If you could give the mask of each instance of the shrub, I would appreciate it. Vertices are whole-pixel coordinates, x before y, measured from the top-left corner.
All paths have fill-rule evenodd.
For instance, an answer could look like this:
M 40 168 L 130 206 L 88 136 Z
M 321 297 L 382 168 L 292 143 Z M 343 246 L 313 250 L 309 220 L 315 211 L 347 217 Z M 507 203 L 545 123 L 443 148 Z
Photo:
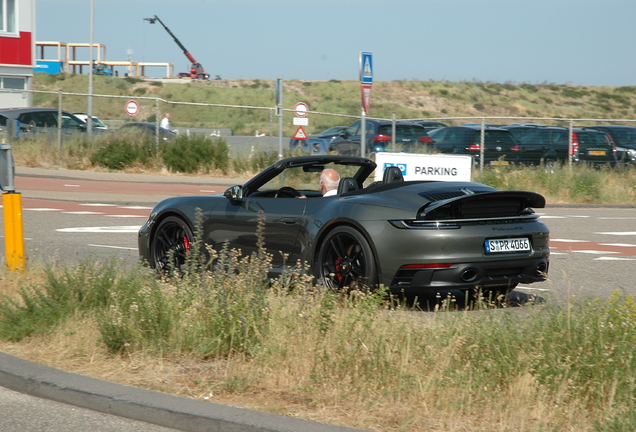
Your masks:
M 112 141 L 101 148 L 90 156 L 90 162 L 94 165 L 104 166 L 110 169 L 115 169 L 120 170 L 138 163 L 146 164 L 151 153 L 150 150 L 153 147 L 149 141 L 143 141 L 140 143 L 133 143 L 122 138 Z
M 167 167 L 172 171 L 176 172 L 193 173 L 201 170 L 208 172 L 213 169 L 221 170 L 223 173 L 227 173 L 229 162 L 229 158 L 228 154 L 229 148 L 225 140 L 219 139 L 214 141 L 207 137 L 197 135 L 193 136 L 179 136 L 174 140 L 168 144 L 162 154 L 163 160 Z

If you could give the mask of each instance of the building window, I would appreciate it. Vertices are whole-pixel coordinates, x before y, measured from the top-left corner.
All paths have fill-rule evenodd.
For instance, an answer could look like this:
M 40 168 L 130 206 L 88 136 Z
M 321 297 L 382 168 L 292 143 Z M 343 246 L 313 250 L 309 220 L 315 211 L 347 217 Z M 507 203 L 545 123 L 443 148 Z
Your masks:
M 16 20 L 17 22 L 16 13 L 16 0 L 0 0 L 0 32 L 11 33 L 16 33 L 17 29 Z
M 26 89 L 26 78 L 8 77 L 0 77 L 0 89 L 22 90 Z

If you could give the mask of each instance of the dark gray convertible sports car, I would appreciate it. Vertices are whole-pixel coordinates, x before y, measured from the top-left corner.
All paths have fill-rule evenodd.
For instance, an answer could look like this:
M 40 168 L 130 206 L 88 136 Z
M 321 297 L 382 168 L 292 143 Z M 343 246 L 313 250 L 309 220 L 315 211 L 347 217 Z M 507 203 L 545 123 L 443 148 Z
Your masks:
M 387 167 L 382 181 L 372 182 L 376 163 L 366 158 L 326 155 L 297 157 L 278 161 L 244 184 L 231 187 L 222 195 L 178 197 L 166 199 L 157 204 L 138 234 L 140 256 L 154 268 L 163 269 L 170 263 L 177 268 L 183 264 L 192 244 L 197 208 L 202 212 L 203 241 L 218 250 L 225 244 L 249 254 L 256 252 L 258 213 L 264 212 L 266 219 L 264 234 L 266 248 L 274 257 L 270 277 L 276 277 L 299 260 L 308 263 L 317 281 L 338 288 L 360 285 L 371 287 L 381 284 L 402 295 L 416 295 L 454 290 L 464 291 L 481 289 L 485 292 L 506 293 L 518 284 L 545 281 L 549 265 L 549 230 L 532 209 L 545 207 L 545 199 L 537 193 L 524 191 L 501 191 L 482 184 L 469 182 L 405 181 L 398 167 Z M 338 171 L 340 178 L 337 195 L 323 197 L 318 190 L 319 176 L 328 167 Z

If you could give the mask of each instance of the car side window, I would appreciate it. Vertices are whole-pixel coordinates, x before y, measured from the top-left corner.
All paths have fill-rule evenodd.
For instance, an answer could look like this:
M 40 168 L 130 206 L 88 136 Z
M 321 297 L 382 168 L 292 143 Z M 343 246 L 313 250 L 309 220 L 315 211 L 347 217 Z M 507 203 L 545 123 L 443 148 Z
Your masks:
M 55 118 L 48 112 L 34 112 L 30 113 L 25 113 L 20 115 L 19 119 L 21 123 L 29 124 L 29 125 L 37 127 L 57 127 L 57 122 Z
M 440 130 L 434 134 L 433 139 L 436 142 L 443 142 L 447 141 L 446 137 L 448 133 L 448 129 L 444 129 Z
M 568 144 L 568 132 L 566 131 L 554 131 L 551 136 L 551 140 L 550 143 L 552 144 L 559 145 Z
M 346 134 L 347 136 L 351 136 L 358 135 L 360 126 L 360 121 L 357 121 L 354 123 L 346 129 Z

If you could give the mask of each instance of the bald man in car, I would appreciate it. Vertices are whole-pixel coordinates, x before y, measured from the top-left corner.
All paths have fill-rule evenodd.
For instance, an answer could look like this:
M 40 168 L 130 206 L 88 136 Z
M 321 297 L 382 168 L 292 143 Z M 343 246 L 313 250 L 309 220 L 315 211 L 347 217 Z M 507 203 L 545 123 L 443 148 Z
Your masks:
M 332 169 L 326 169 L 322 171 L 320 178 L 319 190 L 324 197 L 337 195 L 337 190 L 340 178 L 338 172 Z

